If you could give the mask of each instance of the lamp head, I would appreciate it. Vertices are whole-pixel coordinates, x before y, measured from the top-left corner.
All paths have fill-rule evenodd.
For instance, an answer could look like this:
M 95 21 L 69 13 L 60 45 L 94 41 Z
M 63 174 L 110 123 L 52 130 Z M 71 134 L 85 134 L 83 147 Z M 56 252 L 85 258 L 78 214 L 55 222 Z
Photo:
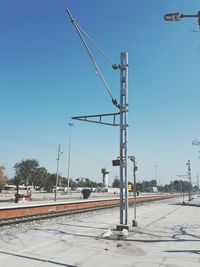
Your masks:
M 171 13 L 164 15 L 164 19 L 167 21 L 180 21 L 181 17 L 181 13 L 177 13 L 179 12 L 175 13 Z

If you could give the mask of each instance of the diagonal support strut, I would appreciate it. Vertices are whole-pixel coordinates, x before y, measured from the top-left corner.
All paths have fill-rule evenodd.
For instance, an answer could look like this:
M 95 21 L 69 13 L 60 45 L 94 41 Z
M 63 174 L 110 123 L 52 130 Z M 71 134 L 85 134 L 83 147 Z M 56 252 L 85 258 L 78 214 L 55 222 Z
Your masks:
M 100 124 L 111 126 L 119 126 L 119 123 L 116 122 L 116 118 L 119 117 L 120 113 L 119 111 L 118 113 L 114 113 L 102 114 L 92 115 L 80 116 L 72 117 L 73 120 L 78 120 L 88 122 Z M 112 122 L 108 122 L 104 120 L 103 122 L 103 120 L 105 117 L 110 118 L 112 118 Z

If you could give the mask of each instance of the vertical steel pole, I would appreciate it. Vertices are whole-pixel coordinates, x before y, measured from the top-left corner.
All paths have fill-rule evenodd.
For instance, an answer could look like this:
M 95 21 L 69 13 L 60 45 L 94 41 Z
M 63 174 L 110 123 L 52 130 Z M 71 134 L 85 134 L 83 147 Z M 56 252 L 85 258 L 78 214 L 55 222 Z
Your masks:
M 69 143 L 68 158 L 68 181 L 67 192 L 69 195 L 69 187 L 70 173 L 70 167 L 71 153 L 71 127 L 75 124 L 70 123 L 68 124 L 69 126 Z
M 157 167 L 159 166 L 155 165 L 154 168 L 155 166 L 155 177 L 157 185 L 158 188 L 158 182 L 157 171 Z
M 188 166 L 188 171 L 189 185 L 188 195 L 189 197 L 189 201 L 191 201 L 191 188 L 192 190 L 191 181 L 191 170 L 190 161 L 189 159 L 186 165 Z
M 136 181 L 136 165 L 135 158 L 134 156 L 133 166 L 133 170 L 134 184 L 134 221 L 136 221 L 136 188 L 137 190 L 136 186 L 137 188 Z
M 128 191 L 127 170 L 127 143 L 128 138 L 127 134 L 128 122 L 128 53 L 126 52 L 122 52 L 121 54 L 120 75 L 120 224 L 123 225 L 127 225 L 128 223 Z
M 182 191 L 183 201 L 183 205 L 184 203 L 184 183 L 182 179 L 181 183 L 182 181 L 181 185 L 182 185 L 181 189 L 182 187 Z
M 60 145 L 59 143 L 58 150 L 58 156 L 56 160 L 57 160 L 57 164 L 56 179 L 55 194 L 55 200 L 54 198 L 55 202 L 57 199 L 57 193 L 58 179 L 58 175 L 59 165 L 60 151 Z

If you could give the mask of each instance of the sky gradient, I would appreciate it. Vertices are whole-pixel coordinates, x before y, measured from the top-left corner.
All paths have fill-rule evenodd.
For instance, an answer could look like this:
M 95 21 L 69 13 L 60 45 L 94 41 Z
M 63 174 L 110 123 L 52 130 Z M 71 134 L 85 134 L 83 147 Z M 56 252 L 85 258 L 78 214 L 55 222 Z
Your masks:
M 56 172 L 57 145 L 61 144 L 60 174 L 67 177 L 67 168 L 69 137 L 69 123 L 72 116 L 117 112 L 97 75 L 81 42 L 66 13 L 66 8 L 69 8 L 74 17 L 81 26 L 101 48 L 114 63 L 120 63 L 120 52 L 127 51 L 129 55 L 129 113 L 128 154 L 136 156 L 138 167 L 137 177 L 138 181 L 155 179 L 155 165 L 157 165 L 158 181 L 163 184 L 175 179 L 177 174 L 187 174 L 186 160 L 191 160 L 192 177 L 194 184 L 200 167 L 199 153 L 200 147 L 192 145 L 192 140 L 200 137 L 200 125 L 199 120 L 200 98 L 199 86 L 200 82 L 200 33 L 192 30 L 198 30 L 197 20 L 193 19 L 186 19 L 179 22 L 166 22 L 163 18 L 164 14 L 179 11 L 186 14 L 196 14 L 200 7 L 198 0 L 165 0 L 111 0 L 107 1 L 77 0 L 70 1 L 64 0 L 0 0 L 0 90 L 1 96 L 0 115 L 1 119 L 0 130 L 0 164 L 5 166 L 10 177 L 14 175 L 13 165 L 24 159 L 35 159 L 50 172 Z M 74 179 L 78 177 L 87 177 L 98 182 L 102 181 L 101 168 L 107 167 L 110 171 L 110 184 L 119 172 L 118 168 L 110 166 L 112 162 L 119 154 L 119 132 L 118 128 L 73 121 L 72 133 L 70 177 Z M 119 100 L 119 72 L 112 69 L 110 64 L 94 50 L 94 55 L 115 97 Z M 129 161 L 129 180 L 132 180 L 132 165 Z

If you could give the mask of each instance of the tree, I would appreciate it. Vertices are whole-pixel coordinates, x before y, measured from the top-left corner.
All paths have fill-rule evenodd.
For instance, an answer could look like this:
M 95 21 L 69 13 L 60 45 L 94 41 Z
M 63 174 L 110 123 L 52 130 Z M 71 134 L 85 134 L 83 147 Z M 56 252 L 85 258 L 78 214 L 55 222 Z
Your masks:
M 120 181 L 118 177 L 116 176 L 113 182 L 112 187 L 116 188 L 120 188 Z
M 5 184 L 6 185 L 8 182 L 8 177 L 4 174 L 5 170 L 5 167 L 4 166 L 0 166 L 0 192 L 3 188 Z
M 155 180 L 151 180 L 151 186 L 153 187 L 157 187 L 157 181 Z
M 144 192 L 144 188 L 143 183 L 138 182 L 136 185 L 137 191 Z
M 93 188 L 97 188 L 98 186 L 97 182 L 92 181 L 88 179 L 84 180 L 86 181 L 78 181 L 77 186 L 78 187 L 86 187 Z
M 157 185 L 157 184 L 156 180 L 152 180 L 150 181 L 143 181 L 140 185 L 141 190 L 139 191 L 144 192 L 152 192 L 154 186 L 155 188 Z
M 16 173 L 15 180 L 17 185 L 24 184 L 27 186 L 29 185 L 33 185 L 35 184 L 35 180 L 37 172 L 37 168 L 39 167 L 39 164 L 37 160 L 33 159 L 26 159 L 28 160 L 23 160 L 20 162 L 15 164 L 14 168 Z
M 47 182 L 44 188 L 47 192 L 53 192 L 54 187 L 56 184 L 56 179 L 57 175 L 53 173 L 54 174 L 48 174 Z M 60 178 L 59 176 L 58 179 Z
M 77 183 L 71 179 L 69 181 L 69 185 L 71 188 L 73 190 L 77 188 Z
M 68 185 L 68 178 L 64 177 L 60 177 L 58 184 L 58 186 L 67 187 Z M 70 180 L 69 183 L 70 185 Z
M 34 184 L 36 188 L 36 186 L 40 189 L 41 189 L 45 188 L 47 183 L 48 183 L 48 177 L 49 175 L 46 169 L 47 168 L 42 167 L 38 167 L 40 168 L 37 168 L 34 177 L 35 175 L 34 180 Z

